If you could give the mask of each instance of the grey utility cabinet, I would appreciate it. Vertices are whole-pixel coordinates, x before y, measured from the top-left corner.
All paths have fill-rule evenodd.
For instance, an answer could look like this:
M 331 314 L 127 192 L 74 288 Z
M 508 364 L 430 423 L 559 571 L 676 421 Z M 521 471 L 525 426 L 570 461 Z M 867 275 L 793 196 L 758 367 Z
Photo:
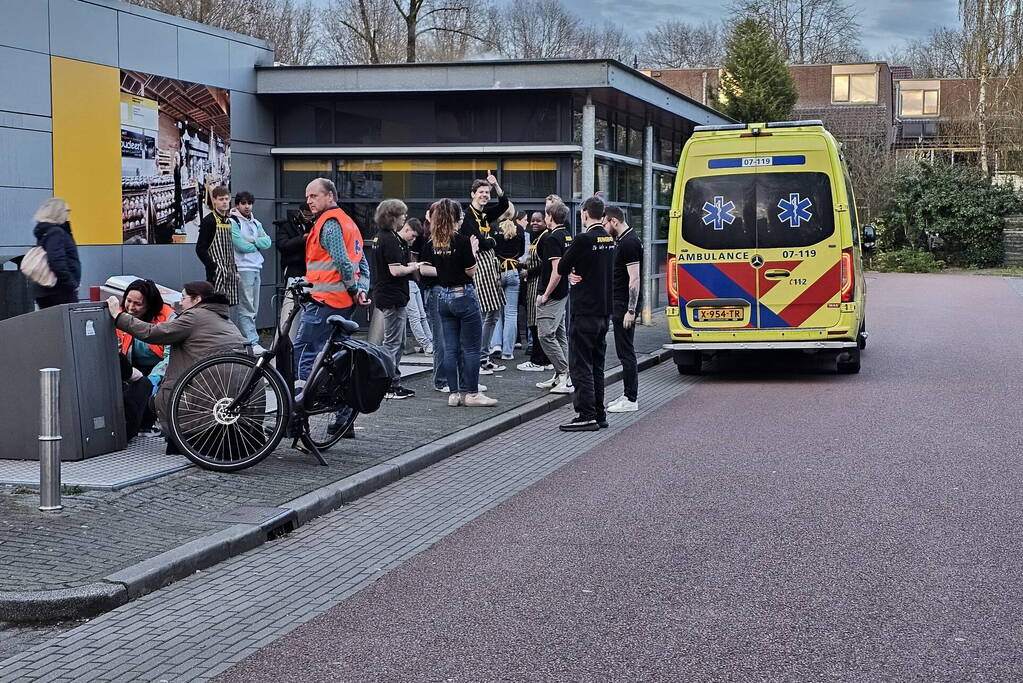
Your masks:
M 0 376 L 4 393 L 0 406 L 0 459 L 37 459 L 40 422 L 40 369 L 52 367 L 61 369 L 60 394 L 61 460 L 77 460 L 125 449 L 126 440 L 120 372 L 113 321 L 104 303 L 78 303 L 52 307 L 0 321 Z

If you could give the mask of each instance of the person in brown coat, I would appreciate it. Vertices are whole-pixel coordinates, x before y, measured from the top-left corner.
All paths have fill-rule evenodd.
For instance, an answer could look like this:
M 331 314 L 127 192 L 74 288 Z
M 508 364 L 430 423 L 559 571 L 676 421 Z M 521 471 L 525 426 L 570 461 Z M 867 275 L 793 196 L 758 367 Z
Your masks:
M 157 324 L 147 323 L 123 312 L 116 296 L 106 300 L 117 329 L 126 332 L 135 338 L 152 344 L 171 345 L 170 362 L 155 398 L 155 407 L 164 435 L 168 435 L 169 404 L 171 393 L 178 379 L 196 362 L 219 352 L 242 350 L 246 342 L 229 318 L 229 304 L 227 298 L 206 281 L 185 283 L 182 291 L 181 312 L 176 318 Z M 174 446 L 168 440 L 168 453 L 174 453 Z

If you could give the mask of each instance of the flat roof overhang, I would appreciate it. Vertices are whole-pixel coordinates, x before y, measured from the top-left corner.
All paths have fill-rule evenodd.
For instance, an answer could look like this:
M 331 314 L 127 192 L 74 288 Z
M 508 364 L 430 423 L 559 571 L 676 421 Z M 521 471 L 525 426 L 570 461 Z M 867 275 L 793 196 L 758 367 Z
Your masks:
M 291 95 L 388 94 L 423 94 L 446 92 L 574 91 L 609 96 L 620 94 L 689 121 L 696 125 L 709 125 L 733 123 L 732 119 L 687 97 L 651 78 L 614 60 L 589 59 L 585 60 L 486 61 L 369 65 L 257 66 L 257 94 L 267 96 Z

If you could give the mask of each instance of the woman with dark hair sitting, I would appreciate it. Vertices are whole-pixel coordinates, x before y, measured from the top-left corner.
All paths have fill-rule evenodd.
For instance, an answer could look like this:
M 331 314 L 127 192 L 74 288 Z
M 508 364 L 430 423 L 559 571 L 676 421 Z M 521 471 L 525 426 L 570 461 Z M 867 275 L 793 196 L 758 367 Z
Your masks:
M 229 303 L 226 295 L 215 291 L 212 285 L 205 281 L 185 283 L 182 293 L 181 312 L 176 318 L 155 324 L 138 319 L 122 310 L 116 296 L 108 298 L 107 303 L 116 328 L 146 343 L 171 346 L 170 360 L 155 399 L 155 406 L 164 434 L 169 434 L 167 420 L 171 392 L 177 381 L 186 370 L 199 360 L 220 352 L 243 349 L 246 342 L 229 318 Z M 168 441 L 168 454 L 176 453 L 175 447 Z
M 158 387 L 169 358 L 168 348 L 162 345 L 144 342 L 121 330 L 117 330 L 118 345 L 121 361 L 125 418 L 128 439 L 134 438 L 140 431 L 152 429 L 157 416 L 150 405 L 150 398 Z M 168 321 L 174 314 L 173 309 L 163 301 L 158 288 L 152 280 L 139 279 L 132 282 L 126 289 L 121 301 L 121 311 L 147 323 L 156 324 Z

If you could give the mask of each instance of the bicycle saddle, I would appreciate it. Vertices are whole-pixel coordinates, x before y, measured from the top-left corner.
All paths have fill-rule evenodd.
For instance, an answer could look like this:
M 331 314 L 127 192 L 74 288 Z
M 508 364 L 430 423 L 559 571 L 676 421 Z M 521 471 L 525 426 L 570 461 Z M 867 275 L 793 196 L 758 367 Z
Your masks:
M 340 327 L 343 332 L 350 334 L 357 330 L 359 328 L 359 324 L 340 315 L 332 315 L 328 317 L 327 322 L 332 325 Z

